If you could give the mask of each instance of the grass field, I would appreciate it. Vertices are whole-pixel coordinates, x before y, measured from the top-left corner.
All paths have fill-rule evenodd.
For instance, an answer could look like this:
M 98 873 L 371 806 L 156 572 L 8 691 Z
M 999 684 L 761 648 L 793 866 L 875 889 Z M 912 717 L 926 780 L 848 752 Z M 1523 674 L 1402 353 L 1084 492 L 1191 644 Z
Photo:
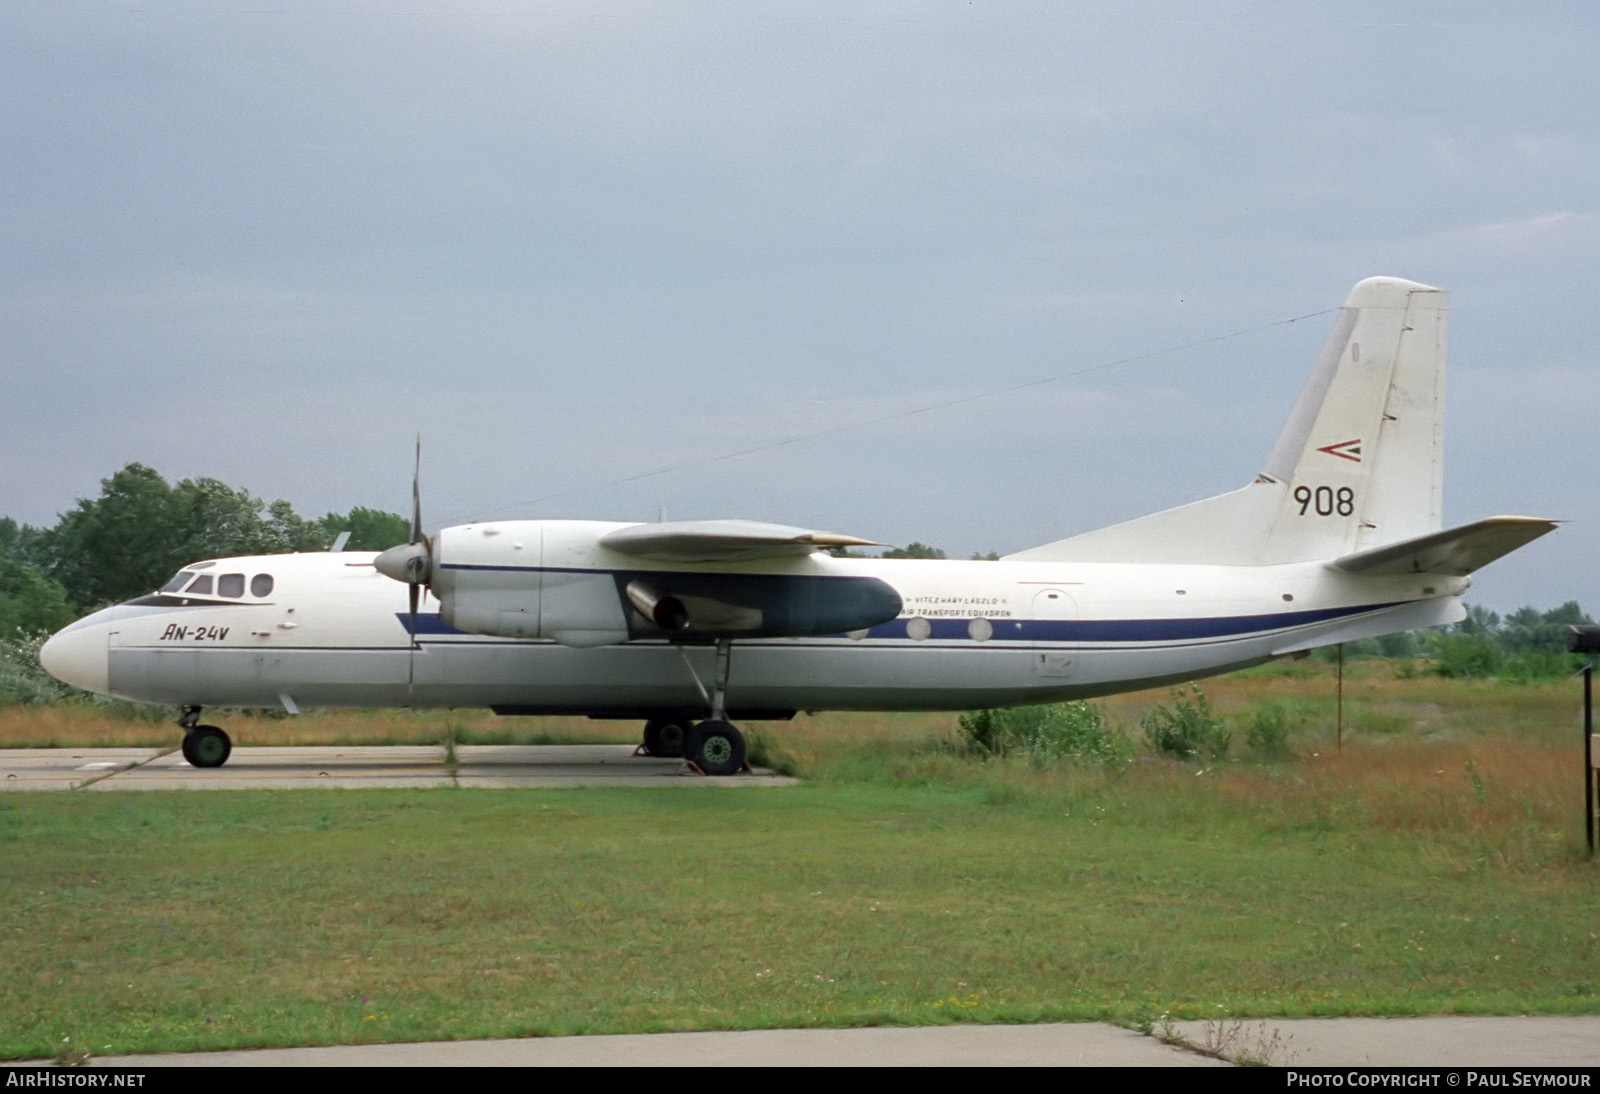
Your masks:
M 66 1043 L 100 1053 L 434 1038 L 715 1028 L 1105 1018 L 1137 1025 L 1170 1016 L 1600 1012 L 1600 876 L 1583 854 L 1577 683 L 1522 685 L 1398 678 L 1380 666 L 1347 673 L 1344 748 L 1334 742 L 1332 676 L 1306 665 L 1236 675 L 1207 686 L 1217 709 L 1239 721 L 1274 704 L 1291 726 L 1292 757 L 1195 764 L 1143 755 L 1124 771 L 977 758 L 960 749 L 954 717 L 833 715 L 760 728 L 809 781 L 796 789 L 690 795 L 656 790 L 17 793 L 0 796 L 0 920 L 8 936 L 0 999 L 0 1056 L 51 1056 Z M 239 742 L 632 739 L 632 724 L 381 712 L 227 721 Z M 75 707 L 0 710 L 0 744 L 176 743 L 171 726 L 117 723 Z M 1131 726 L 1163 693 L 1107 700 L 1113 718 Z

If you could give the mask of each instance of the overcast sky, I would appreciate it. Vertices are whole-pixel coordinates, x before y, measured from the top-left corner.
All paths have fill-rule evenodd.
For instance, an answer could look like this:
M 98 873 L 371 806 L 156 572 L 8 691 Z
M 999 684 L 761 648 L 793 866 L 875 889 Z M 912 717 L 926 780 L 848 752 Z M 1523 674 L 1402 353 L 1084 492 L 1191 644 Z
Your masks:
M 1480 573 L 1469 600 L 1502 610 L 1574 599 L 1599 612 L 1596 411 L 1600 409 L 1600 17 L 1589 3 L 861 3 L 164 2 L 81 3 L 0 3 L 0 514 L 44 525 L 130 460 L 176 479 L 208 475 L 312 515 L 362 505 L 407 511 L 414 435 L 423 433 L 426 524 L 485 517 L 699 518 L 744 516 L 968 552 L 1007 552 L 1243 485 L 1256 473 L 1330 325 L 1352 283 L 1371 274 L 1401 275 L 1452 291 L 1445 520 L 1515 512 L 1570 520 L 1562 530 Z M 1052 383 L 909 415 L 905 413 L 1052 376 Z

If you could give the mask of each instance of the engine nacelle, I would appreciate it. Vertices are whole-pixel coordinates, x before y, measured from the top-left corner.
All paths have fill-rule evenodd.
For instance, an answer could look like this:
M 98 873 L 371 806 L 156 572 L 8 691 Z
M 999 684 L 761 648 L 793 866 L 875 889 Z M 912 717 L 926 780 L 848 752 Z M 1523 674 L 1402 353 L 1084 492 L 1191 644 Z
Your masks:
M 612 575 L 597 566 L 598 537 L 620 525 L 601 522 L 559 521 L 514 521 L 468 525 L 444 529 L 434 539 L 433 591 L 440 601 L 442 622 L 461 631 L 514 638 L 549 638 L 578 648 L 611 644 L 629 639 L 628 610 Z
M 895 619 L 902 606 L 898 592 L 878 578 L 827 573 L 827 557 L 812 555 L 728 564 L 658 562 L 623 554 L 599 544 L 601 536 L 629 525 L 578 521 L 489 522 L 444 529 L 432 541 L 432 590 L 441 603 L 442 622 L 460 631 L 514 638 L 547 638 L 575 647 L 601 646 L 639 638 L 794 637 L 846 633 Z

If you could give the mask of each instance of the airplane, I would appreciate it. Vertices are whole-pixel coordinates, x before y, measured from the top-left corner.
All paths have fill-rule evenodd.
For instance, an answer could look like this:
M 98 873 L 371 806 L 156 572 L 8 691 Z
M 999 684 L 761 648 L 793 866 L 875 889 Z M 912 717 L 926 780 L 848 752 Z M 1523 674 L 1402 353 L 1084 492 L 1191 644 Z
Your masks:
M 558 714 L 643 720 L 643 749 L 721 776 L 742 770 L 747 746 L 735 723 L 824 710 L 947 711 L 1068 701 L 1192 680 L 1335 644 L 1462 620 L 1470 573 L 1554 529 L 1552 520 L 1503 515 L 1442 529 L 1442 403 L 1448 305 L 1445 291 L 1400 278 L 1372 277 L 1354 285 L 1259 475 L 1241 489 L 985 562 L 837 557 L 830 549 L 876 545 L 859 537 L 745 520 L 625 523 L 578 520 L 483 521 L 423 534 L 415 477 L 411 541 L 380 553 L 337 551 L 196 561 L 154 593 L 96 612 L 54 634 L 39 652 L 42 666 L 67 684 L 112 696 L 182 707 L 183 755 L 195 767 L 220 767 L 232 751 L 226 732 L 198 721 L 203 707 L 487 707 L 501 714 Z

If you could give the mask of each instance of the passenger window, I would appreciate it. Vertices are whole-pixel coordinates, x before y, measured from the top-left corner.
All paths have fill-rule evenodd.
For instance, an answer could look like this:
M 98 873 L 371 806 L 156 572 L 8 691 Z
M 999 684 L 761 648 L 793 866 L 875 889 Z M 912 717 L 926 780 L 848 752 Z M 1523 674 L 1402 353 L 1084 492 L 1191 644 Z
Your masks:
M 192 571 L 184 570 L 178 573 L 163 586 L 160 589 L 161 592 L 174 592 L 182 588 L 194 575 Z
M 252 595 L 259 597 L 269 596 L 273 590 L 274 584 L 273 576 L 267 574 L 257 574 L 252 578 L 250 587 Z
M 221 575 L 218 579 L 217 586 L 218 594 L 225 597 L 241 597 L 245 591 L 244 575 L 239 573 Z
M 213 588 L 213 577 L 210 575 L 200 575 L 186 591 L 191 594 L 200 595 L 208 595 L 212 594 Z

